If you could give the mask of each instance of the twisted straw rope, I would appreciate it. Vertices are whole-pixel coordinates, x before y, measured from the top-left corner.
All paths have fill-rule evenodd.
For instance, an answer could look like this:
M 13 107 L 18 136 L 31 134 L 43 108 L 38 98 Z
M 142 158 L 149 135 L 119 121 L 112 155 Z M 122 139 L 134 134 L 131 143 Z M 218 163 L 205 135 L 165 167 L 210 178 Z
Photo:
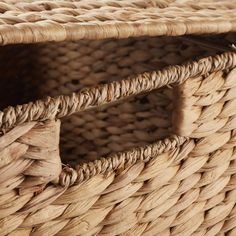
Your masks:
M 148 91 L 176 83 L 180 84 L 190 78 L 194 78 L 220 70 L 230 69 L 236 66 L 236 53 L 224 53 L 220 55 L 203 59 L 196 62 L 191 62 L 181 66 L 171 66 L 165 69 L 155 72 L 144 73 L 130 79 L 119 81 L 89 89 L 84 90 L 78 93 L 74 93 L 70 96 L 61 96 L 54 98 L 49 98 L 14 107 L 9 107 L 0 113 L 0 129 L 3 133 L 14 127 L 26 122 L 37 121 L 37 122 L 56 119 L 64 117 L 80 111 L 99 106 Z M 139 161 L 146 162 L 160 153 L 172 150 L 185 142 L 187 138 L 178 136 L 174 136 L 169 139 L 163 140 L 144 147 L 135 148 L 126 152 L 118 153 L 110 157 L 101 159 L 96 161 L 77 166 L 75 171 L 68 167 L 64 168 L 59 179 L 59 183 L 63 186 L 69 186 L 76 182 L 81 182 L 100 173 L 106 174 L 123 167 L 133 165 Z M 5 134 L 2 138 L 5 138 Z
M 159 71 L 147 72 L 125 80 L 118 81 L 88 89 L 86 89 L 68 96 L 60 96 L 53 98 L 48 97 L 44 100 L 40 100 L 26 104 L 13 107 L 9 107 L 0 112 L 0 130 L 4 133 L 15 126 L 26 122 L 51 120 L 61 118 L 70 115 L 74 113 L 120 100 L 121 99 L 156 89 L 166 85 L 170 85 L 176 83 L 182 84 L 186 79 L 195 77 L 220 70 L 233 68 L 236 64 L 236 53 L 230 52 L 212 57 L 205 58 L 195 62 L 191 62 L 181 66 L 170 66 L 165 69 Z
M 134 148 L 130 150 L 114 154 L 114 155 L 104 158 L 102 158 L 93 162 L 85 163 L 81 165 L 77 165 L 76 170 L 68 167 L 65 167 L 62 172 L 59 179 L 59 183 L 63 186 L 70 186 L 75 183 L 80 183 L 96 175 L 101 174 L 108 174 L 113 172 L 120 168 L 126 168 L 135 164 L 141 161 L 145 163 L 153 159 L 161 153 L 165 153 L 178 147 L 188 140 L 188 138 L 178 136 L 174 136 L 154 143 L 145 147 L 140 147 Z
M 196 77 L 220 70 L 233 68 L 236 64 L 236 53 L 225 53 L 218 56 L 205 58 L 196 62 L 192 62 L 182 66 L 171 66 L 160 71 L 155 72 L 144 73 L 135 77 L 125 80 L 112 82 L 112 83 L 85 90 L 70 96 L 61 96 L 54 98 L 49 98 L 31 103 L 14 107 L 9 107 L 0 113 L 0 121 L 1 129 L 4 133 L 15 126 L 26 122 L 52 120 L 60 118 L 77 112 L 108 103 L 116 101 L 120 99 L 152 90 L 166 85 L 170 85 L 174 83 L 183 83 L 186 79 Z M 108 173 L 112 170 L 116 170 L 125 165 L 130 165 L 140 161 L 147 161 L 152 157 L 163 152 L 166 152 L 184 143 L 187 139 L 182 137 L 174 136 L 172 138 L 149 145 L 145 147 L 135 148 L 126 152 L 119 153 L 113 156 L 79 166 L 74 170 L 66 167 L 60 176 L 59 181 L 61 185 L 66 186 L 72 185 L 75 181 L 80 182 L 100 173 Z
M 1 1 L 0 6 L 0 44 L 33 43 L 37 42 L 58 41 L 86 39 L 123 38 L 145 36 L 171 35 L 175 36 L 179 35 L 194 34 L 236 32 L 236 27 L 235 0 L 228 1 L 196 1 L 186 0 L 182 5 L 179 1 L 171 0 L 151 0 L 147 1 L 141 0 L 136 1 L 132 0 L 126 1 L 110 0 L 96 1 L 73 1 L 69 0 L 63 1 L 18 1 Z
M 3 194 L 3 206 L 0 210 L 0 235 L 14 235 L 29 234 L 38 235 L 45 234 L 70 235 L 85 234 L 118 235 L 123 234 L 138 235 L 176 235 L 183 234 L 187 235 L 224 234 L 235 235 L 235 171 L 235 127 L 229 130 L 214 133 L 202 139 L 195 140 L 177 136 L 142 147 L 115 154 L 109 157 L 79 166 L 75 170 L 68 167 L 64 168 L 59 178 L 59 186 L 57 181 L 58 175 L 55 170 L 59 171 L 61 166 L 60 157 L 58 153 L 60 121 L 53 120 L 46 122 L 33 122 L 19 125 L 0 138 L 0 148 L 3 157 L 0 161 L 3 166 L 1 176 L 1 190 Z M 198 82 L 200 76 L 204 71 L 204 76 L 200 77 L 201 86 L 194 95 L 205 94 L 207 81 L 218 80 L 217 74 L 223 73 L 225 82 L 222 87 L 222 82 L 213 88 L 229 89 L 235 87 L 231 76 L 235 69 L 229 71 L 228 69 L 235 66 L 235 53 L 226 53 L 219 56 L 210 58 L 199 61 L 197 68 L 193 62 L 182 67 L 172 67 L 183 69 L 173 70 L 170 81 L 177 83 L 188 82 Z M 123 97 L 111 97 L 107 90 L 105 102 L 109 102 Z M 139 80 L 139 87 L 149 89 L 145 80 Z M 91 103 L 86 103 L 82 108 L 87 109 L 90 105 L 99 104 L 98 99 Z M 158 80 L 161 86 L 167 81 Z M 197 100 L 197 104 L 204 105 L 201 100 Z M 45 185 L 49 181 L 56 184 Z M 155 85 L 152 79 L 151 87 Z M 141 86 L 142 82 L 146 85 Z

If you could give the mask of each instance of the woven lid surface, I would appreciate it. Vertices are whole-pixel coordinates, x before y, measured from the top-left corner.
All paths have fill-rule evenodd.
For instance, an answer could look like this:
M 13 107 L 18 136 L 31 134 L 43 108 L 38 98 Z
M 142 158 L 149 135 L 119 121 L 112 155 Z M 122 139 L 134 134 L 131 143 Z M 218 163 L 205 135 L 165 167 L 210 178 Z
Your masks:
M 0 2 L 0 44 L 32 43 L 36 42 L 57 41 L 87 39 L 122 38 L 144 36 L 151 36 L 170 35 L 174 36 L 190 34 L 202 34 L 211 33 L 215 34 L 236 31 L 236 0 L 145 0 L 70 0 L 39 0 L 4 0 Z

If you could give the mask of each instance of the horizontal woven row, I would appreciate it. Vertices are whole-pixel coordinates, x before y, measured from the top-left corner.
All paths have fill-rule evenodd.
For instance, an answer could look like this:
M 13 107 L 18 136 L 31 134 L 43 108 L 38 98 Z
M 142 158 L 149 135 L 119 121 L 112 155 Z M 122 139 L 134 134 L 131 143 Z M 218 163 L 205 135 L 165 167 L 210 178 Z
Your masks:
M 84 0 L 48 1 L 32 1 L 26 0 L 22 1 L 10 0 L 6 0 L 0 2 L 0 44 L 29 43 L 47 41 L 57 41 L 87 39 L 122 38 L 127 38 L 131 36 L 183 35 L 188 34 L 218 33 L 231 32 L 236 32 L 236 0 L 226 1 L 196 1 L 186 0 L 181 1 L 175 0 L 137 0 L 122 1 L 116 0 L 88 1 Z
M 207 114 L 209 118 L 221 118 L 222 105 L 226 110 L 227 120 L 231 121 L 231 125 L 213 131 L 203 138 L 192 139 L 174 136 L 143 147 L 139 146 L 134 149 L 113 154 L 112 156 L 77 166 L 73 169 L 62 165 L 59 154 L 60 120 L 43 122 L 26 122 L 13 128 L 0 138 L 0 147 L 2 159 L 0 157 L 0 235 L 14 236 L 19 235 L 36 236 L 53 235 L 62 236 L 66 235 L 77 236 L 99 235 L 103 236 L 124 235 L 147 236 L 151 235 L 172 236 L 228 235 L 234 236 L 236 231 L 235 202 L 236 164 L 235 145 L 236 135 L 234 121 L 235 109 L 231 105 L 234 101 L 235 82 L 234 78 L 235 66 L 235 54 L 226 53 L 219 56 L 205 59 L 182 66 L 169 67 L 170 74 L 178 77 L 181 83 L 177 89 L 182 94 L 184 100 L 191 92 L 196 99 L 190 103 L 191 107 L 202 105 L 208 105 L 201 109 L 202 113 L 194 123 L 199 124 Z M 183 110 L 183 114 L 190 113 L 186 101 L 176 109 Z M 198 132 L 208 131 L 208 126 L 203 128 L 200 123 Z M 216 93 L 223 96 L 222 100 L 217 99 Z M 215 81 L 213 87 L 210 81 Z M 189 86 L 195 89 L 189 91 Z M 16 110 L 21 110 L 19 105 Z

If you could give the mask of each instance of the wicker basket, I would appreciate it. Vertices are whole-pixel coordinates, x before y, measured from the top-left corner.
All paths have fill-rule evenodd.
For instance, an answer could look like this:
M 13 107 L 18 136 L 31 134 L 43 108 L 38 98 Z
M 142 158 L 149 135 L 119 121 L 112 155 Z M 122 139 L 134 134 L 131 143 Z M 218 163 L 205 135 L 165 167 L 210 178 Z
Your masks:
M 19 236 L 65 236 L 114 235 L 139 236 L 191 236 L 236 235 L 236 53 L 231 45 L 236 39 L 236 1 L 206 0 L 191 1 L 187 0 L 99 0 L 95 1 L 81 0 L 50 1 L 26 0 L 5 0 L 0 2 L 0 107 L 0 215 L 0 235 Z

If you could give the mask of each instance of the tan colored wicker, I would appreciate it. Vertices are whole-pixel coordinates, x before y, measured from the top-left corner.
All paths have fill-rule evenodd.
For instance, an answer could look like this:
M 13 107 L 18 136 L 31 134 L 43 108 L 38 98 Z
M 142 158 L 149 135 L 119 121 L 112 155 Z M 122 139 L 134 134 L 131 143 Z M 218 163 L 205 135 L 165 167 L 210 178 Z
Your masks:
M 5 0 L 0 2 L 0 117 L 0 235 L 17 236 L 87 236 L 91 235 L 112 236 L 118 235 L 135 236 L 236 236 L 236 53 L 232 44 L 236 42 L 236 1 L 210 0 L 123 0 L 66 0 L 62 1 L 16 0 Z

